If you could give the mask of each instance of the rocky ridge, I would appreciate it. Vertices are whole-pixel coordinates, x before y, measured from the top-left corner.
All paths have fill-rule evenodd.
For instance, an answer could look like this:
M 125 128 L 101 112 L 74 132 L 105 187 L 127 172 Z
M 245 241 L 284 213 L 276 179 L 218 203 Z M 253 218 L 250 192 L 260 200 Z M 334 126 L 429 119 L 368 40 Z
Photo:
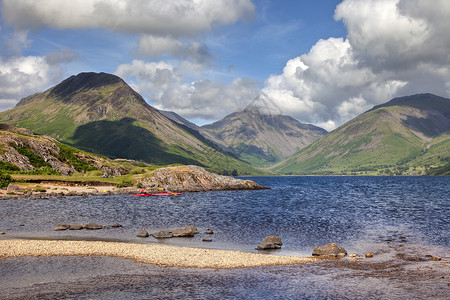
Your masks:
M 156 169 L 150 176 L 139 178 L 138 180 L 142 187 L 149 191 L 158 191 L 158 187 L 171 192 L 191 192 L 208 191 L 231 190 L 244 190 L 267 189 L 267 187 L 261 186 L 250 180 L 243 180 L 232 177 L 220 175 L 206 171 L 206 170 L 200 167 L 192 165 L 186 166 L 178 166 Z
M 72 162 L 63 155 L 61 147 L 66 147 L 50 136 L 42 136 L 34 135 L 31 131 L 21 128 L 17 128 L 13 126 L 4 124 L 0 124 L 0 161 L 5 162 L 17 167 L 21 170 L 28 171 L 36 169 L 43 166 L 47 166 L 57 171 L 64 176 L 68 176 L 77 171 L 73 160 L 83 163 L 87 166 L 104 171 L 109 174 L 122 175 L 127 174 L 128 170 L 124 168 L 120 165 L 104 158 L 77 151 L 75 148 L 71 148 Z

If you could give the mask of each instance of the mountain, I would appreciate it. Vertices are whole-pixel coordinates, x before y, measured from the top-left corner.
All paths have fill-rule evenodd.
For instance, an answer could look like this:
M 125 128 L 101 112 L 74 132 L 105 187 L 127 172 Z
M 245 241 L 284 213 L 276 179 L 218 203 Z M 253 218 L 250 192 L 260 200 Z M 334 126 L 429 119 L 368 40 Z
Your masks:
M 430 94 L 419 94 L 410 96 L 395 98 L 385 104 L 379 105 L 357 117 L 317 140 L 291 157 L 273 167 L 274 171 L 287 174 L 375 174 L 388 175 L 395 174 L 399 175 L 408 174 L 444 174 L 449 171 L 450 155 L 450 99 Z
M 254 165 L 262 167 L 275 163 L 294 154 L 294 153 L 308 145 L 321 136 L 327 133 L 324 129 L 308 124 L 303 124 L 291 117 L 286 115 L 278 115 L 266 113 L 258 106 L 250 105 L 242 111 L 233 113 L 212 124 L 202 126 L 202 129 L 207 132 L 208 137 L 217 143 L 223 145 L 225 150 L 233 152 L 241 159 L 249 162 Z
M 114 75 L 103 73 L 81 73 L 66 79 L 59 84 L 42 93 L 38 93 L 22 99 L 14 108 L 0 113 L 0 122 L 11 124 L 18 127 L 24 127 L 38 134 L 44 134 L 84 150 L 104 155 L 113 158 L 126 158 L 158 164 L 171 164 L 176 163 L 201 165 L 212 171 L 219 172 L 237 170 L 239 174 L 257 174 L 261 172 L 257 169 L 224 153 L 195 131 L 170 120 L 154 108 L 146 103 L 144 99 L 120 78 Z

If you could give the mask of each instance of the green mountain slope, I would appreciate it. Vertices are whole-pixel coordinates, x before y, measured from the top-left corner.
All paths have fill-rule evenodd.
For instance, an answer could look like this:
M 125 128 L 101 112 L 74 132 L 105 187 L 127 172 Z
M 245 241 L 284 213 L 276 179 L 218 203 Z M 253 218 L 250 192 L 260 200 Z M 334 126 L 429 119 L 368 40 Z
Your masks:
M 262 167 L 266 167 L 294 154 L 294 153 L 308 145 L 321 136 L 327 133 L 324 129 L 308 124 L 303 124 L 291 117 L 286 115 L 276 115 L 264 113 L 256 106 L 249 106 L 245 110 L 228 115 L 221 120 L 211 124 L 202 126 L 203 131 L 201 132 L 217 143 L 223 145 L 226 150 L 236 154 L 241 159 L 249 162 L 254 165 Z
M 446 165 L 450 159 L 450 99 L 440 97 L 430 94 L 419 94 L 394 99 L 385 104 L 377 106 L 371 110 L 357 117 L 319 139 L 293 156 L 273 167 L 274 171 L 287 174 L 348 174 L 352 173 L 363 174 L 423 174 Z
M 113 158 L 128 158 L 158 164 L 166 164 L 179 163 L 200 165 L 217 172 L 237 170 L 239 174 L 259 174 L 263 172 L 246 163 L 227 155 L 217 148 L 212 147 L 205 139 L 199 139 L 197 133 L 168 119 L 157 110 L 147 104 L 143 98 L 133 90 L 120 78 L 114 75 L 102 73 L 81 73 L 75 76 L 71 76 L 56 86 L 42 93 L 38 93 L 22 99 L 15 107 L 7 111 L 0 113 L 0 121 L 29 129 L 38 134 L 45 134 L 81 149 L 104 155 Z

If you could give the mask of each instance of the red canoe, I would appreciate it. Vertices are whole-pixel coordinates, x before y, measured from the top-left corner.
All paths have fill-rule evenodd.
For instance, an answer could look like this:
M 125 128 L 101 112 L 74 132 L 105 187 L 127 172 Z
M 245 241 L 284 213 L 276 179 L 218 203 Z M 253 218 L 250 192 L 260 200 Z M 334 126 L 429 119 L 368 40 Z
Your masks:
M 160 193 L 149 193 L 143 194 L 131 195 L 134 196 L 139 196 L 137 197 L 144 196 L 162 196 L 179 195 L 183 193 L 172 193 L 166 192 L 162 192 Z

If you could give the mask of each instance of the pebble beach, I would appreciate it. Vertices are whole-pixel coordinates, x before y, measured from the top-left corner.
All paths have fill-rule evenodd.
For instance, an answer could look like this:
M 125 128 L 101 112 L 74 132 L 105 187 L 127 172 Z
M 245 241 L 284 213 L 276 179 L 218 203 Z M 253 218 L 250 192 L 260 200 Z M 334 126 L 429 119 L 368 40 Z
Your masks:
M 208 249 L 203 249 L 157 245 L 112 242 L 92 241 L 73 241 L 51 240 L 2 240 L 0 243 L 0 257 L 4 258 L 15 257 L 33 256 L 37 257 L 60 256 L 106 256 L 122 258 L 163 267 L 200 268 L 225 269 L 257 267 L 264 266 L 286 265 L 301 264 L 317 261 L 317 258 L 309 257 L 291 257 L 262 254 L 249 253 L 237 251 L 231 251 Z

